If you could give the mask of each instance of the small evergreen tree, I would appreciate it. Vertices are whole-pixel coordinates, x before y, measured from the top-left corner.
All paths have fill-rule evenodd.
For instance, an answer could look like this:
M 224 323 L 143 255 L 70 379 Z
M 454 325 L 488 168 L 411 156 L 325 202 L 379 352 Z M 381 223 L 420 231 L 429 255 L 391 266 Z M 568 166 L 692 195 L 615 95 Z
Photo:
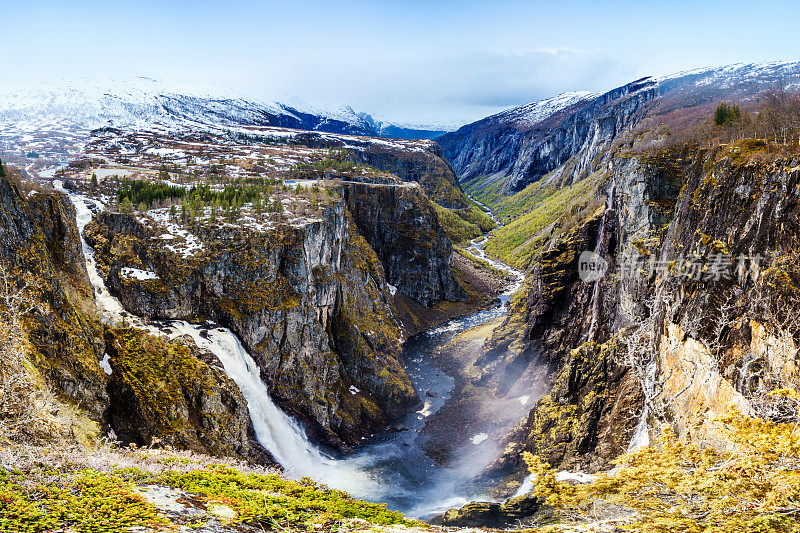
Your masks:
M 6 176 L 6 170 L 4 165 L 3 164 L 1 158 L 0 160 L 0 178 L 5 178 Z
M 737 103 L 729 105 L 723 101 L 717 107 L 715 111 L 713 120 L 716 125 L 720 126 L 738 121 L 741 117 L 741 110 Z
M 91 185 L 93 188 L 97 188 L 98 186 L 98 179 L 96 173 L 93 173 L 91 177 Z

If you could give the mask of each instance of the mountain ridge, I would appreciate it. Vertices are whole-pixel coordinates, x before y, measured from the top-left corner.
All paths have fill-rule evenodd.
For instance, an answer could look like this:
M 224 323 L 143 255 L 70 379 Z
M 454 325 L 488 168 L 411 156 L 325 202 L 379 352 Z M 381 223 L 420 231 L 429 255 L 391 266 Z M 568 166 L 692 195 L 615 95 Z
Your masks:
M 278 126 L 313 131 L 385 137 L 390 136 L 402 138 L 431 138 L 444 132 L 417 126 L 410 127 L 376 119 L 367 113 L 357 112 L 350 106 L 322 106 L 309 104 L 297 98 L 287 98 L 285 102 L 272 102 L 252 97 L 220 85 L 190 86 L 171 84 L 149 77 L 135 77 L 128 79 L 83 78 L 42 83 L 30 88 L 11 91 L 0 95 L 0 118 L 9 125 L 14 124 L 29 129 L 47 127 L 53 122 L 89 130 L 101 127 L 126 127 L 141 128 L 157 124 L 172 128 L 210 126 Z

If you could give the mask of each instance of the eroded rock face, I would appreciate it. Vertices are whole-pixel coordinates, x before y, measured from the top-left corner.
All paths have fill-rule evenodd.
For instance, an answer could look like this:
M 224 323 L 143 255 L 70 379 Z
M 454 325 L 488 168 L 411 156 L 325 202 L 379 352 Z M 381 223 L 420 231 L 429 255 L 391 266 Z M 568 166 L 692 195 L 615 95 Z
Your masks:
M 469 205 L 459 185 L 455 172 L 445 158 L 439 145 L 431 141 L 424 145 L 424 149 L 412 150 L 399 150 L 386 146 L 377 145 L 371 146 L 369 150 L 363 150 L 355 152 L 356 157 L 362 162 L 374 167 L 394 174 L 405 181 L 416 182 L 420 184 L 428 197 L 445 207 L 456 209 L 468 207 Z
M 321 219 L 299 226 L 283 225 L 264 232 L 226 226 L 192 228 L 204 249 L 187 257 L 167 249 L 153 221 L 124 215 L 102 214 L 86 229 L 112 290 L 131 313 L 159 319 L 204 317 L 234 330 L 257 362 L 274 399 L 283 409 L 307 422 L 311 436 L 341 449 L 412 410 L 420 400 L 399 361 L 401 333 L 391 315 L 386 296 L 387 290 L 383 267 L 365 240 L 359 235 L 342 203 L 328 207 Z M 154 273 L 151 280 L 125 276 L 125 268 L 137 268 Z
M 605 154 L 618 133 L 635 121 L 639 110 L 656 95 L 655 81 L 643 79 L 591 98 L 585 99 L 551 114 L 546 114 L 531 123 L 512 114 L 502 113 L 463 127 L 456 132 L 445 134 L 437 140 L 462 181 L 482 176 L 498 176 L 506 182 L 505 190 L 513 194 L 550 172 L 563 166 L 560 170 L 568 182 L 583 176 L 598 165 L 597 156 Z
M 603 189 L 615 191 L 611 209 L 604 212 L 606 237 L 597 234 L 603 218 L 589 218 L 545 248 L 532 273 L 524 304 L 520 301 L 486 347 L 505 358 L 528 353 L 531 360 L 551 365 L 553 379 L 550 391 L 505 442 L 506 451 L 489 470 L 494 476 L 516 471 L 520 479 L 525 470 L 519 458 L 521 451 L 533 452 L 559 468 L 593 470 L 607 468 L 614 457 L 626 451 L 645 402 L 641 381 L 622 364 L 629 349 L 650 356 L 656 373 L 644 383 L 651 393 L 649 414 L 651 422 L 670 422 L 680 435 L 711 446 L 727 446 L 718 421 L 732 406 L 749 413 L 760 386 L 776 386 L 795 376 L 797 340 L 790 331 L 800 306 L 793 295 L 798 283 L 794 267 L 798 229 L 800 169 L 795 161 L 776 158 L 764 162 L 741 155 L 746 146 L 731 146 L 708 150 L 684 149 L 615 160 Z M 589 284 L 578 281 L 576 258 L 581 251 L 601 249 L 614 275 Z M 706 264 L 695 277 L 677 275 L 689 260 Z M 716 260 L 728 261 L 726 275 L 709 275 L 709 263 Z M 626 255 L 639 255 L 639 264 L 634 270 L 620 270 Z M 648 272 L 651 260 L 666 266 L 659 272 Z M 592 335 L 589 328 L 595 314 L 597 326 Z
M 401 292 L 427 307 L 439 300 L 466 301 L 466 293 L 457 280 L 451 268 L 453 246 L 440 227 L 435 211 L 416 186 L 389 187 L 377 185 L 348 183 L 343 185 L 343 195 L 359 232 L 375 251 L 383 266 L 387 281 Z
M 72 204 L 63 196 L 50 192 L 40 192 L 24 195 L 8 179 L 2 178 L 0 182 L 0 262 L 14 283 L 30 285 L 34 308 L 26 318 L 26 325 L 34 351 L 32 355 L 34 362 L 53 385 L 67 396 L 80 403 L 97 422 L 101 419 L 108 401 L 105 391 L 105 376 L 98 364 L 104 353 L 102 326 L 86 311 L 91 308 L 92 295 L 85 268 L 75 222 L 75 213 Z

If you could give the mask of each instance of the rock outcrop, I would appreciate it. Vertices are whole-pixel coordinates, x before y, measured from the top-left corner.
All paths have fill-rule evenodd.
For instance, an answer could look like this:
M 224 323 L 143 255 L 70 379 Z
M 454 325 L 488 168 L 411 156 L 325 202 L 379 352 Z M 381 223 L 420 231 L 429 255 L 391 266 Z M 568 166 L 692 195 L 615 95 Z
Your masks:
M 364 138 L 343 138 L 313 133 L 302 133 L 295 136 L 295 142 L 313 148 L 334 148 L 344 150 L 354 162 L 360 163 L 391 174 L 407 182 L 419 183 L 429 198 L 443 206 L 454 209 L 469 207 L 469 203 L 459 184 L 458 179 L 453 168 L 444 156 L 441 148 L 436 142 L 428 140 L 405 141 L 401 140 L 384 140 Z
M 104 212 L 86 229 L 113 293 L 117 294 L 125 307 L 136 315 L 160 319 L 204 317 L 234 330 L 262 370 L 262 379 L 268 384 L 272 397 L 283 409 L 306 422 L 310 433 L 318 440 L 342 449 L 409 412 L 420 401 L 399 360 L 401 333 L 390 312 L 384 267 L 352 221 L 343 203 L 335 203 L 326 208 L 321 218 L 298 226 L 280 225 L 265 232 L 225 225 L 216 226 L 199 224 L 191 228 L 203 249 L 193 254 L 180 254 L 169 249 L 161 238 L 162 231 L 152 219 Z M 130 267 L 153 273 L 142 280 L 125 274 Z
M 107 389 L 111 398 L 107 416 L 109 424 L 121 441 L 147 445 L 157 442 L 212 455 L 248 457 L 251 447 L 259 448 L 248 440 L 249 417 L 246 402 L 235 383 L 228 378 L 218 364 L 211 366 L 200 360 L 203 356 L 210 362 L 216 358 L 210 354 L 200 354 L 190 339 L 171 343 L 136 329 L 111 329 L 105 333 L 111 371 Z
M 434 518 L 431 522 L 436 525 L 441 525 L 449 527 L 479 527 L 502 528 L 518 525 L 523 520 L 533 515 L 539 510 L 541 505 L 536 497 L 529 495 L 524 495 L 508 499 L 503 503 L 493 502 L 472 502 L 458 509 L 452 509 L 441 515 Z
M 440 300 L 458 301 L 466 299 L 466 293 L 458 282 L 452 269 L 452 245 L 440 226 L 436 213 L 418 187 L 410 186 L 397 187 L 365 184 L 347 183 L 343 185 L 343 195 L 348 208 L 359 231 L 375 251 L 383 265 L 387 281 L 401 292 L 427 307 Z

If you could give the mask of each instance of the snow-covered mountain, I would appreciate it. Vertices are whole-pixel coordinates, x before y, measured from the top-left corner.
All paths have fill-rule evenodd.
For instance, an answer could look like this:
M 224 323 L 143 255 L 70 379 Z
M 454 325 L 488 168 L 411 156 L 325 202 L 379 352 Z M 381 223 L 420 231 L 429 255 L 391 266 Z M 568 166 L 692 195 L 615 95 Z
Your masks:
M 133 78 L 125 80 L 84 79 L 47 83 L 28 89 L 0 94 L 0 134 L 15 131 L 34 132 L 43 128 L 72 129 L 76 131 L 85 131 L 103 127 L 126 129 L 146 129 L 154 127 L 173 129 L 230 126 L 275 126 L 307 130 L 360 135 L 382 136 L 389 130 L 396 136 L 405 138 L 434 137 L 442 132 L 411 129 L 375 120 L 368 114 L 356 112 L 348 106 L 325 108 L 309 105 L 297 100 L 282 102 L 266 102 L 244 96 L 230 89 L 218 86 L 192 87 L 167 84 L 150 78 Z
M 800 87 L 800 61 L 787 62 L 746 63 L 690 70 L 666 76 L 642 78 L 606 93 L 573 92 L 506 110 L 460 128 L 436 139 L 462 179 L 482 179 L 501 180 L 508 191 L 513 192 L 557 169 L 575 155 L 580 155 L 573 170 L 578 175 L 589 167 L 594 156 L 611 143 L 618 134 L 648 116 L 666 115 L 678 110 L 685 116 L 703 116 L 708 114 L 708 106 L 713 106 L 723 99 L 747 104 L 766 90 L 775 87 L 794 89 Z
M 562 93 L 554 97 L 534 102 L 500 112 L 486 119 L 497 122 L 512 124 L 518 127 L 526 127 L 534 125 L 545 120 L 562 111 L 582 102 L 595 98 L 599 94 L 585 91 L 570 92 Z

